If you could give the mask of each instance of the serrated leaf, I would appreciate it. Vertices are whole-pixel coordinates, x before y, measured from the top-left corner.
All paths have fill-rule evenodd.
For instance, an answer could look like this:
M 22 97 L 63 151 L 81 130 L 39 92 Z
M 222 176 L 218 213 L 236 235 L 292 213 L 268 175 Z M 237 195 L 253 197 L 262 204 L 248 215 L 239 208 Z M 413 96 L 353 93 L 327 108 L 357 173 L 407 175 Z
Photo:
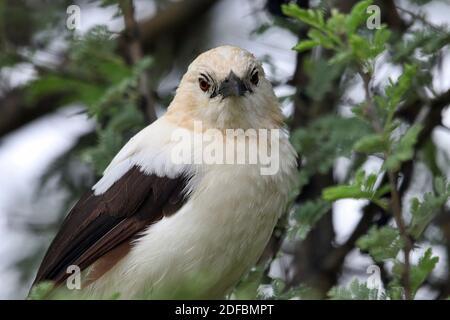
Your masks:
M 329 60 L 329 62 L 331 65 L 338 64 L 344 64 L 350 61 L 352 57 L 352 52 L 347 50 L 348 51 L 341 51 L 335 54 L 333 58 Z
M 385 137 L 381 134 L 370 134 L 372 135 L 368 135 L 364 136 L 355 143 L 354 147 L 355 151 L 359 152 L 368 153 L 375 153 L 384 151 L 386 147 L 386 141 Z
M 428 248 L 420 259 L 418 263 L 410 266 L 410 279 L 411 293 L 413 298 L 420 287 L 425 281 L 434 269 L 439 261 L 439 257 L 432 255 L 432 249 Z M 392 284 L 399 286 L 403 275 L 405 266 L 403 262 L 396 260 L 392 270 L 394 277 Z
M 402 162 L 409 160 L 413 157 L 414 153 L 414 147 L 417 142 L 418 136 L 422 129 L 422 125 L 417 124 L 410 127 L 406 132 L 394 146 L 394 149 L 385 161 L 383 165 L 385 169 L 396 171 L 398 170 Z
M 438 194 L 442 194 L 446 193 L 447 189 L 445 181 L 443 177 L 436 177 L 436 179 L 434 181 L 434 188 L 436 193 Z
M 316 101 L 322 101 L 326 94 L 335 91 L 335 83 L 342 74 L 342 68 L 338 66 L 332 65 L 324 59 L 319 58 L 317 59 L 308 59 L 303 63 L 304 68 L 304 72 L 309 80 L 307 84 L 305 89 L 305 93 L 311 98 Z
M 346 32 L 346 20 L 347 16 L 336 9 L 332 7 L 331 12 L 331 17 L 327 20 L 326 25 L 328 30 L 332 30 L 335 34 L 345 34 Z
M 372 227 L 367 234 L 361 237 L 357 240 L 356 244 L 361 250 L 368 251 L 375 261 L 379 261 L 380 262 L 387 259 L 394 259 L 403 246 L 399 233 L 397 229 L 390 227 L 386 226 L 381 228 Z
M 413 78 L 417 72 L 417 67 L 414 65 L 405 65 L 404 71 L 396 83 L 391 82 L 389 86 L 385 90 L 388 101 L 387 107 L 391 113 L 397 109 L 400 102 L 403 98 L 406 92 L 410 89 Z
M 300 204 L 298 209 L 294 211 L 291 218 L 295 221 L 295 225 L 290 228 L 289 234 L 299 239 L 305 239 L 308 233 L 311 229 L 317 222 L 322 217 L 331 209 L 331 204 L 328 202 L 321 199 L 317 199 L 313 201 L 309 201 Z
M 361 283 L 355 278 L 347 288 L 343 287 L 334 287 L 328 292 L 328 296 L 333 300 L 377 300 L 379 293 L 377 289 L 372 289 L 367 287 L 366 283 Z
M 356 34 L 352 34 L 349 38 L 349 43 L 353 53 L 357 58 L 363 61 L 368 59 L 372 57 L 372 47 L 369 41 L 365 38 Z
M 325 173 L 334 165 L 336 157 L 341 156 L 350 156 L 352 151 L 352 147 L 355 142 L 362 135 L 369 132 L 369 128 L 368 124 L 355 117 L 353 118 L 337 118 L 333 115 L 321 117 L 310 123 L 307 127 L 298 129 L 293 132 L 291 136 L 291 141 L 294 147 L 302 157 L 304 162 L 300 172 L 307 177 L 317 172 L 321 173 Z
M 428 248 L 424 254 L 419 260 L 418 264 L 412 266 L 410 274 L 411 280 L 411 288 L 414 295 L 429 275 L 434 269 L 436 265 L 439 261 L 439 257 L 435 256 L 432 256 L 432 249 Z
M 323 29 L 325 25 L 324 23 L 323 14 L 318 10 L 314 10 L 310 9 L 306 10 L 299 7 L 298 5 L 292 3 L 288 4 L 282 5 L 282 12 L 287 16 L 291 17 L 296 18 L 301 21 L 318 29 Z
M 319 45 L 320 45 L 320 43 L 314 40 L 305 40 L 300 42 L 299 42 L 293 49 L 300 52 L 309 50 Z
M 317 43 L 318 43 L 323 47 L 327 49 L 331 49 L 334 47 L 334 43 L 333 42 L 328 36 L 324 34 L 320 31 L 316 29 L 311 29 L 308 33 L 308 35 L 311 39 Z
M 419 151 L 420 160 L 422 160 L 427 166 L 434 176 L 442 175 L 443 173 L 438 164 L 437 159 L 437 149 L 435 144 L 430 137 L 427 141 L 424 145 Z
M 346 21 L 346 26 L 347 32 L 349 35 L 354 33 L 360 25 L 366 21 L 369 15 L 367 12 L 367 9 L 370 4 L 372 4 L 372 0 L 369 0 L 365 1 L 361 1 L 354 5 L 349 15 L 347 16 Z
M 450 183 L 447 187 L 445 183 L 440 177 L 435 180 L 435 192 L 431 193 L 426 193 L 421 201 L 417 198 L 413 198 L 411 202 L 411 213 L 412 217 L 409 229 L 410 234 L 416 239 L 420 237 L 420 236 L 438 212 L 439 213 L 442 208 L 446 203 L 450 197 L 450 190 L 448 190 Z
M 371 55 L 375 56 L 379 54 L 384 51 L 386 47 L 386 43 L 387 43 L 391 35 L 391 32 L 385 27 L 376 30 L 373 41 L 373 54 Z

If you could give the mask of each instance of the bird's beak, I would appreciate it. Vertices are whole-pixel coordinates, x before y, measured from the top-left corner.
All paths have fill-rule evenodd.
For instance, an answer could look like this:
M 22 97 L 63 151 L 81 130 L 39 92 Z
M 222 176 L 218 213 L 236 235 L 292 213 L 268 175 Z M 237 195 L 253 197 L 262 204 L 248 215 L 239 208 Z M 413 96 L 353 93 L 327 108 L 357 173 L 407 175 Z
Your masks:
M 220 85 L 218 90 L 218 94 L 222 95 L 223 99 L 231 96 L 239 97 L 237 96 L 242 96 L 248 91 L 247 87 L 243 81 L 232 71 L 230 71 L 229 75 L 222 81 Z

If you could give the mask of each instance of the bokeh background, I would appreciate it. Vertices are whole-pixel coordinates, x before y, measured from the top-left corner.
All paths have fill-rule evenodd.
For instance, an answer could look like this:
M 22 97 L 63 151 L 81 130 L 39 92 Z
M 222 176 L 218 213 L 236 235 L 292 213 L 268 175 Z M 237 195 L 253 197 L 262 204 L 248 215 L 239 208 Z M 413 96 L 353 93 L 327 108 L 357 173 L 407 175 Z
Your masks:
M 40 260 L 68 209 L 82 192 L 95 182 L 105 163 L 130 136 L 153 119 L 149 107 L 162 114 L 188 64 L 198 54 L 206 49 L 225 44 L 240 46 L 250 51 L 263 61 L 265 70 L 273 84 L 291 128 L 306 127 L 312 116 L 301 109 L 311 101 L 325 105 L 335 114 L 346 115 L 351 104 L 364 98 L 361 81 L 355 79 L 337 87 L 339 74 L 319 63 L 312 64 L 318 53 L 297 53 L 291 48 L 306 35 L 306 26 L 291 21 L 281 13 L 282 0 L 134 0 L 134 16 L 139 26 L 141 50 L 136 58 L 128 50 L 135 38 L 124 36 L 124 19 L 115 1 L 88 1 L 0 0 L 0 299 L 23 299 L 27 294 Z M 365 200 L 340 200 L 332 204 L 304 239 L 288 241 L 273 245 L 282 247 L 269 268 L 270 278 L 281 278 L 292 286 L 307 284 L 315 288 L 321 298 L 334 286 L 348 284 L 354 276 L 365 281 L 369 276 L 366 269 L 375 262 L 354 246 L 355 229 L 364 216 Z M 418 30 L 449 23 L 450 5 L 445 1 L 388 1 L 379 1 L 383 22 L 395 31 L 408 38 Z M 417 298 L 430 299 L 450 294 L 448 254 L 450 241 L 436 231 L 431 239 L 427 240 L 440 260 L 428 282 L 418 293 Z M 353 156 L 336 154 L 327 173 L 317 175 L 298 200 L 300 204 L 320 193 L 321 188 L 344 179 Z M 438 162 L 445 176 L 449 176 L 450 136 L 450 115 L 446 108 L 450 100 L 445 103 L 429 136 L 439 150 Z M 450 58 L 448 45 L 437 49 L 429 81 L 433 93 L 425 92 L 425 97 L 438 96 L 450 89 Z M 413 194 L 421 195 L 431 188 L 431 177 L 425 165 L 414 159 L 412 179 L 406 199 Z M 346 13 L 356 1 L 318 1 L 298 0 L 300 7 L 336 7 Z M 400 66 L 387 62 L 380 64 L 374 83 L 381 84 L 401 73 Z M 80 7 L 80 23 L 73 31 L 67 28 L 67 9 L 72 3 Z M 341 249 L 335 267 L 325 270 L 321 267 L 330 253 L 334 253 Z M 143 77 L 148 81 L 146 102 L 143 106 L 137 83 Z M 373 157 L 363 163 L 366 170 L 377 171 L 382 161 Z M 422 254 L 419 247 L 413 254 L 414 260 Z

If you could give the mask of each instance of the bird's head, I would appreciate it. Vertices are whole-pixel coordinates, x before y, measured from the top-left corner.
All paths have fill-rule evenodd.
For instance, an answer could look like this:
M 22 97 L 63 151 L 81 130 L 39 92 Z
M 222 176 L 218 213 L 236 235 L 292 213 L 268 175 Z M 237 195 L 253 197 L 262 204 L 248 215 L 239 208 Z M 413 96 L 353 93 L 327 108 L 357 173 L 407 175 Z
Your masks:
M 191 64 L 183 77 L 177 90 L 176 95 L 168 110 L 168 117 L 182 125 L 189 127 L 195 121 L 201 121 L 204 129 L 214 128 L 218 129 L 277 128 L 282 125 L 282 114 L 276 97 L 269 81 L 265 78 L 265 74 L 260 62 L 249 52 L 240 48 L 231 46 L 221 46 L 200 54 Z

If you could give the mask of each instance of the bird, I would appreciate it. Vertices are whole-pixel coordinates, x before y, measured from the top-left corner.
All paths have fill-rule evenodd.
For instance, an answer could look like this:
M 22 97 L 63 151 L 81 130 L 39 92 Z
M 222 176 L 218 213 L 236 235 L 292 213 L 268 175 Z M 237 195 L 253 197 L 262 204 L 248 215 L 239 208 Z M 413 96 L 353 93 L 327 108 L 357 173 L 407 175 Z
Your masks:
M 84 194 L 68 213 L 45 255 L 33 283 L 49 282 L 54 285 L 48 297 L 58 297 L 58 292 L 67 292 L 68 268 L 73 265 L 80 269 L 81 286 L 75 290 L 77 298 L 85 299 L 176 299 L 180 298 L 205 299 L 220 299 L 229 295 L 238 281 L 255 265 L 262 254 L 280 217 L 288 208 L 297 169 L 297 154 L 290 143 L 281 108 L 270 82 L 266 77 L 262 64 L 251 52 L 235 46 L 223 45 L 204 52 L 194 59 L 181 79 L 175 95 L 165 113 L 130 139 L 115 156 L 94 186 Z M 238 156 L 251 150 L 259 152 L 264 144 L 270 153 L 271 163 L 277 164 L 267 171 L 267 162 L 237 161 Z M 236 154 L 227 161 L 220 161 L 221 150 L 228 148 Z M 205 155 L 205 140 L 213 160 L 208 162 Z M 182 150 L 193 153 L 180 158 L 176 154 Z M 199 138 L 203 143 L 202 152 L 196 143 Z M 245 143 L 248 149 L 239 149 Z

